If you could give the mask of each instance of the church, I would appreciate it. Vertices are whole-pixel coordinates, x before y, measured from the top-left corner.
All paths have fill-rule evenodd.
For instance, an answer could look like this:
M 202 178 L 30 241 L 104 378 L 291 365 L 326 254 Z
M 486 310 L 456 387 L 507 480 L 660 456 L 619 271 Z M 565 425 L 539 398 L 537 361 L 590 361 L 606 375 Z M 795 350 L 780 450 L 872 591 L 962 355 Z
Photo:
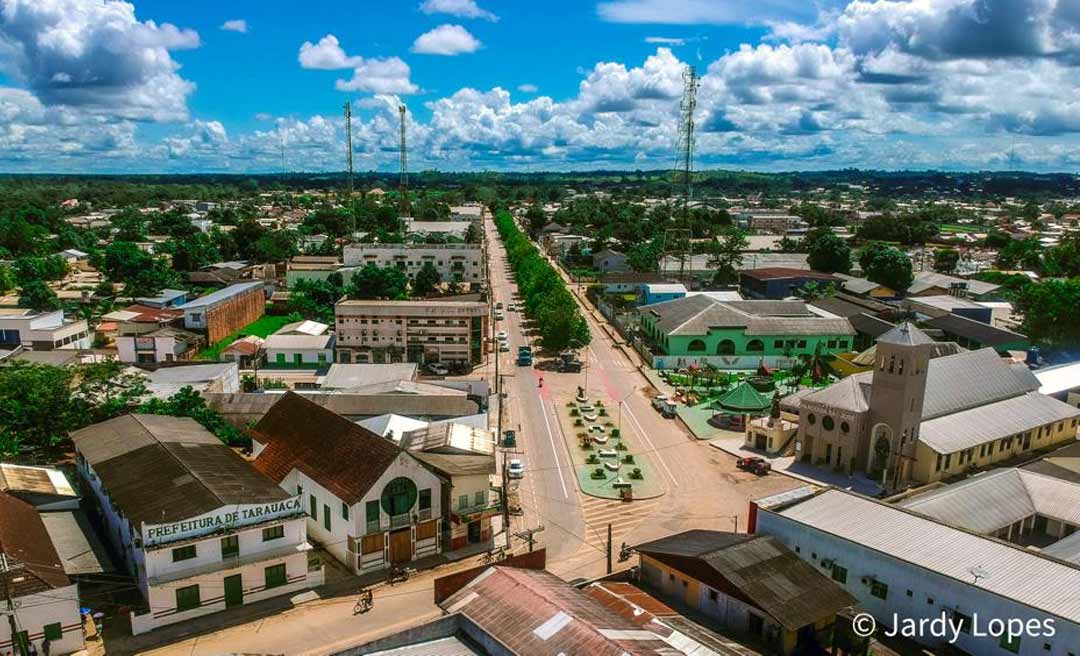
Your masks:
M 991 348 L 959 352 L 933 340 L 911 323 L 903 323 L 878 338 L 872 371 L 852 375 L 825 389 L 802 390 L 784 399 L 784 407 L 797 409 L 799 420 L 795 450 L 797 459 L 850 474 L 863 472 L 893 491 L 913 483 L 927 483 L 951 477 L 1075 440 L 1080 409 L 1038 393 L 1039 382 L 1025 365 L 1007 363 Z

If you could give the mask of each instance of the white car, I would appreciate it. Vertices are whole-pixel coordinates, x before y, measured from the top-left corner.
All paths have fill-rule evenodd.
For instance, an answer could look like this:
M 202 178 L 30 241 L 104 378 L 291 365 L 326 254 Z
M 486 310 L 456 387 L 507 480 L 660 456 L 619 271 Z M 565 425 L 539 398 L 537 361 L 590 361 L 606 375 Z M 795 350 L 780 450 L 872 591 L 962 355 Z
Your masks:
M 426 366 L 427 371 L 434 375 L 444 376 L 449 374 L 449 369 L 444 365 L 437 363 L 431 363 Z
M 525 469 L 523 464 L 520 459 L 511 459 L 507 467 L 508 473 L 508 477 L 511 479 L 520 479 L 524 477 Z
M 499 310 L 495 312 L 495 320 L 499 321 L 504 319 L 504 315 L 503 311 Z
M 510 311 L 516 311 L 516 305 L 513 303 L 509 303 L 507 306 L 507 310 Z
M 497 334 L 497 339 L 500 341 L 504 341 L 508 339 L 508 333 L 504 330 L 502 331 L 498 331 Z
M 508 352 L 510 349 L 508 342 L 504 340 L 500 340 L 498 348 L 500 352 Z

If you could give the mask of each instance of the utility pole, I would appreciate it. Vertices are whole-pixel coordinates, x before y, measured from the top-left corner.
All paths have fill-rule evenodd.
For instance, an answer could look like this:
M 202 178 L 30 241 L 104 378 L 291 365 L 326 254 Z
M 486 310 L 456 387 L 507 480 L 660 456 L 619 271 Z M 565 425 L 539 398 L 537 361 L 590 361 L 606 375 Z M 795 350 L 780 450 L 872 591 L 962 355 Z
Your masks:
M 606 561 L 606 573 L 611 574 L 613 570 L 612 557 L 612 524 L 608 522 L 607 529 Z
M 13 599 L 10 586 L 9 577 L 5 576 L 4 591 L 6 603 L 11 639 L 17 656 L 27 656 L 27 651 L 26 646 L 19 638 L 18 620 L 16 614 L 17 606 Z M 12 559 L 7 554 L 0 554 L 0 573 L 6 573 L 14 569 Z M 23 567 L 20 563 L 17 567 Z
M 410 209 L 408 195 L 408 177 L 407 154 L 406 131 L 407 109 L 405 104 L 399 105 L 400 128 L 400 160 L 399 164 L 400 174 L 399 183 L 400 205 L 400 213 L 402 217 L 410 216 Z
M 355 216 L 352 205 L 353 201 L 354 185 L 354 176 L 353 147 L 351 129 L 352 118 L 351 113 L 351 101 L 344 104 L 344 117 L 346 141 L 346 158 L 348 183 L 349 213 L 350 239 L 353 239 L 356 231 L 355 222 Z
M 544 525 L 540 525 L 537 527 L 524 530 L 514 534 L 514 536 L 527 542 L 529 552 L 533 552 L 535 543 L 536 541 L 535 534 L 544 530 Z

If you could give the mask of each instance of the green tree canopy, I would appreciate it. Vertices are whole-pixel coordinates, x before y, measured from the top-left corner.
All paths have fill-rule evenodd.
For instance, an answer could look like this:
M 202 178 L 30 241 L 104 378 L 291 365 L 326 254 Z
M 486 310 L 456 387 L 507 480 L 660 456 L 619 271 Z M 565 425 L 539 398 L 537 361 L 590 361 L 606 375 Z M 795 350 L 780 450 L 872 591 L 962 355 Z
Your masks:
M 914 279 L 913 271 L 911 262 L 905 253 L 896 248 L 886 246 L 882 248 L 873 250 L 873 255 L 863 268 L 867 278 L 872 281 L 890 288 L 898 292 L 902 292 L 910 286 Z
M 19 295 L 19 306 L 39 311 L 48 311 L 60 309 L 62 305 L 56 294 L 45 282 L 38 280 L 34 280 L 24 284 L 21 288 Z
M 852 264 L 851 257 L 851 250 L 846 241 L 830 231 L 820 234 L 808 235 L 808 263 L 811 269 L 826 273 L 848 273 L 851 269 Z
M 427 296 L 433 293 L 438 285 L 442 282 L 441 276 L 434 266 L 431 262 L 425 262 L 421 268 L 416 274 L 413 281 L 412 288 L 413 294 L 419 296 Z
M 374 264 L 369 264 L 353 274 L 347 292 L 350 298 L 359 299 L 382 299 L 399 300 L 408 298 L 407 290 L 408 280 L 404 272 L 396 267 L 380 267 Z

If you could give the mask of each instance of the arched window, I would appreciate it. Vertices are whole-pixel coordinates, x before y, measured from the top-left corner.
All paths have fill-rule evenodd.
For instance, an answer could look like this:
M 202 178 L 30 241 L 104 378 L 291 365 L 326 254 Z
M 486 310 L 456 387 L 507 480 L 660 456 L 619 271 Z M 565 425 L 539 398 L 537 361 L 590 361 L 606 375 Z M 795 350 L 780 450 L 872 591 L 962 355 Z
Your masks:
M 898 368 L 898 374 L 902 375 L 904 371 L 904 358 L 899 359 Z
M 809 413 L 807 417 L 807 419 L 810 425 L 814 425 L 816 422 L 816 417 L 814 413 Z
M 822 425 L 824 429 L 829 431 L 833 430 L 834 426 L 834 421 L 830 416 L 825 416 L 822 420 Z
M 764 351 L 764 345 L 762 341 L 758 339 L 754 339 L 747 343 L 746 350 L 749 352 L 755 352 L 759 353 Z
M 704 341 L 700 339 L 695 339 L 690 342 L 687 348 L 688 352 L 703 352 L 707 349 Z
M 717 346 L 717 355 L 734 355 L 736 347 L 734 341 L 726 339 L 719 342 Z
M 847 421 L 841 423 L 841 432 L 845 433 L 846 434 L 850 432 L 850 427 Z
M 384 511 L 392 517 L 407 514 L 414 506 L 418 496 L 416 485 L 412 480 L 406 477 L 399 477 L 390 481 L 385 487 L 379 500 Z
M 893 373 L 895 369 L 896 358 L 894 354 L 893 356 L 890 356 L 888 370 L 889 373 Z

